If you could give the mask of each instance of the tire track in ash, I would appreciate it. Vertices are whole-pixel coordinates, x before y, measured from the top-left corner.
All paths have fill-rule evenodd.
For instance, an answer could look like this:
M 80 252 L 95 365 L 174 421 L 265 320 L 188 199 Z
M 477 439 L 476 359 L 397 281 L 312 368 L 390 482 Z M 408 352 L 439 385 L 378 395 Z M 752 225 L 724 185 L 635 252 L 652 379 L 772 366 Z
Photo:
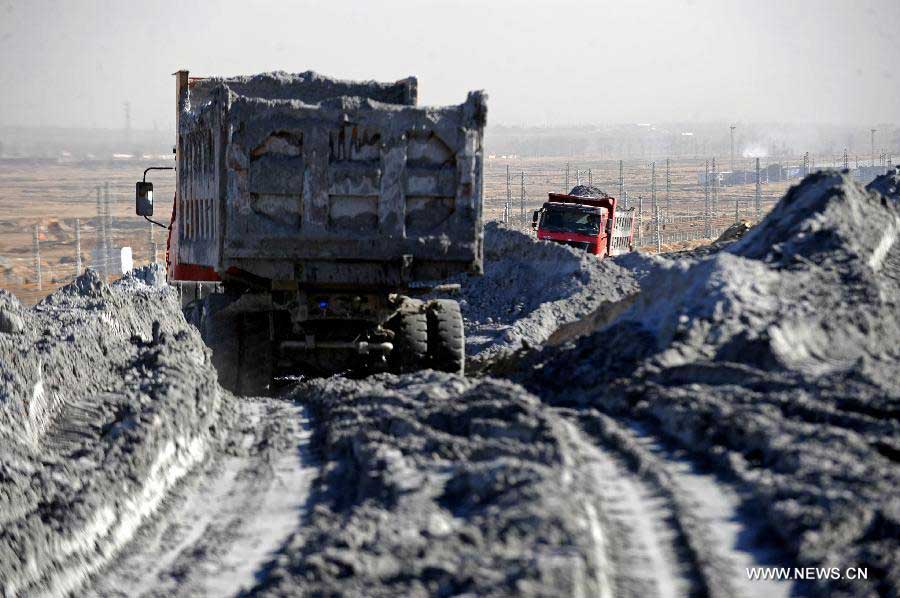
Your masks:
M 595 488 L 596 503 L 585 505 L 592 528 L 599 528 L 603 533 L 602 542 L 595 541 L 596 548 L 605 552 L 596 559 L 606 567 L 604 587 L 613 586 L 613 595 L 622 596 L 672 598 L 689 595 L 694 588 L 690 565 L 679 552 L 677 534 L 669 521 L 672 515 L 661 496 L 626 467 L 620 460 L 591 442 L 568 417 L 562 417 L 562 422 L 570 444 L 580 457 L 577 468 L 587 479 L 589 487 Z
M 745 569 L 775 564 L 780 554 L 760 540 L 764 530 L 741 512 L 740 498 L 733 489 L 712 475 L 698 472 L 690 462 L 670 453 L 645 431 L 639 428 L 627 428 L 614 420 L 597 412 L 558 410 L 564 419 L 573 443 L 581 447 L 589 474 L 593 476 L 598 493 L 598 508 L 613 539 L 609 542 L 616 595 L 645 596 L 759 596 L 777 598 L 789 596 L 792 590 L 790 582 L 749 581 Z
M 284 541 L 298 526 L 304 513 L 312 482 L 319 473 L 309 446 L 312 430 L 305 407 L 275 399 L 258 398 L 250 399 L 240 398 L 238 405 L 238 428 L 234 433 L 242 456 L 223 455 L 168 497 L 166 508 L 155 521 L 142 529 L 112 565 L 97 575 L 88 595 L 113 596 L 232 595 L 255 584 L 256 576 L 275 555 Z

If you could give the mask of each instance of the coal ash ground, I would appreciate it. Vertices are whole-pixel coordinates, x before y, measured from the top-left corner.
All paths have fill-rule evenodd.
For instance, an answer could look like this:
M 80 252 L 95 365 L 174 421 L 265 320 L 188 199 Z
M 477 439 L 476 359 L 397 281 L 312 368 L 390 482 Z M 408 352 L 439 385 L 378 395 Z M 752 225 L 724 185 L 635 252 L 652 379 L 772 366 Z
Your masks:
M 328 379 L 302 383 L 294 394 L 309 405 L 318 423 L 316 444 L 324 461 L 319 500 L 310 517 L 273 564 L 265 581 L 253 591 L 265 595 L 352 595 L 403 596 L 604 594 L 609 588 L 584 506 L 593 493 L 571 465 L 572 453 L 558 418 L 515 384 L 488 380 L 473 380 L 448 374 L 429 372 L 399 377 L 384 374 L 367 380 Z
M 759 552 L 773 548 L 760 541 L 737 540 L 737 535 L 760 531 L 739 512 L 738 498 L 722 490 L 715 477 L 694 472 L 679 460 L 674 466 L 655 444 L 600 413 L 553 409 L 517 384 L 486 378 L 478 380 L 434 371 L 398 377 L 383 375 L 361 380 L 338 378 L 305 382 L 294 389 L 294 397 L 308 404 L 318 425 L 313 445 L 322 462 L 322 472 L 309 514 L 267 569 L 264 579 L 249 592 L 255 595 L 304 595 L 443 596 L 466 595 L 732 596 L 750 591 L 769 596 L 786 596 L 790 584 L 741 582 L 740 567 L 760 565 Z
M 900 589 L 900 522 L 896 489 L 900 485 L 898 404 L 900 389 L 895 373 L 900 363 L 900 251 L 900 207 L 881 195 L 864 189 L 844 174 L 825 171 L 808 177 L 786 195 L 764 220 L 739 241 L 710 256 L 663 262 L 641 284 L 642 291 L 621 315 L 597 324 L 594 332 L 559 346 L 547 347 L 513 364 L 511 377 L 551 404 L 597 410 L 620 421 L 637 421 L 734 481 L 799 566 L 867 568 L 869 582 L 833 578 L 808 583 L 805 591 L 845 595 L 893 595 Z
M 525 347 L 542 344 L 562 325 L 587 316 L 605 303 L 616 302 L 635 292 L 638 287 L 637 276 L 627 257 L 602 260 L 570 247 L 545 241 L 537 241 L 527 234 L 489 222 L 485 228 L 485 273 L 479 277 L 459 277 L 453 281 L 462 284 L 460 303 L 464 318 L 468 359 L 477 365 Z
M 77 590 L 88 578 L 106 565 L 146 518 L 152 517 L 167 493 L 191 467 L 201 461 L 218 439 L 216 431 L 224 411 L 214 371 L 199 336 L 184 326 L 173 290 L 153 287 L 131 276 L 110 287 L 90 270 L 31 309 L 22 308 L 10 294 L 0 291 L 0 492 L 0 587 L 5 595 L 59 595 Z
M 435 372 L 301 381 L 280 399 L 233 398 L 219 389 L 198 334 L 183 321 L 175 295 L 150 271 L 107 286 L 89 272 L 35 308 L 25 309 L 0 292 L 0 585 L 7 594 L 84 592 L 97 595 L 204 593 L 241 586 L 247 595 L 578 595 L 657 596 L 763 594 L 892 595 L 900 588 L 897 424 L 900 284 L 900 209 L 890 196 L 869 192 L 838 172 L 807 176 L 762 223 L 731 244 L 670 258 L 634 255 L 604 260 L 491 224 L 485 232 L 486 277 L 459 280 L 470 350 L 493 377 L 469 378 Z M 744 566 L 867 567 L 868 582 L 834 579 L 795 585 L 748 583 Z M 278 533 L 255 524 L 278 512 Z M 304 408 L 316 426 L 306 427 Z

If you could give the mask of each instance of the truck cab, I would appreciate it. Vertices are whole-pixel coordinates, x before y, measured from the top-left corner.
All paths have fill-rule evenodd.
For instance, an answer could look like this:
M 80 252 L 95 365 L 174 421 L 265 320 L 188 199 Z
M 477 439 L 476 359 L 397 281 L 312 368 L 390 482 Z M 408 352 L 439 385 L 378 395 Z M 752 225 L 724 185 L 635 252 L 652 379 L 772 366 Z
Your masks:
M 633 210 L 621 210 L 617 213 L 615 197 L 588 197 L 576 195 L 551 193 L 541 209 L 534 211 L 532 224 L 538 239 L 551 241 L 571 246 L 601 258 L 633 250 Z

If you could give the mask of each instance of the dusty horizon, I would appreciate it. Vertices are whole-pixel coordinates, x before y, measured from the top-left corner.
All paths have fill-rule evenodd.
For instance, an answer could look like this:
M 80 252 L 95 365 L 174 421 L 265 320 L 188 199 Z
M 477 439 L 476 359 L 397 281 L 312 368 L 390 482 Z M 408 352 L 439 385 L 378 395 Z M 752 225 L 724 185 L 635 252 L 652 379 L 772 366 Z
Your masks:
M 794 123 L 871 126 L 897 122 L 900 82 L 892 71 L 890 58 L 898 54 L 900 43 L 886 25 L 900 20 L 900 4 L 886 0 L 867 0 L 848 10 L 846 3 L 802 1 L 794 4 L 690 1 L 662 5 L 646 1 L 620 5 L 609 2 L 494 2 L 484 5 L 466 0 L 419 3 L 398 0 L 387 7 L 358 2 L 280 4 L 268 1 L 255 2 L 248 13 L 245 3 L 200 3 L 185 7 L 166 1 L 124 5 L 104 0 L 79 3 L 0 1 L 0 84 L 8 91 L 0 100 L 0 126 L 48 126 L 122 129 L 127 102 L 132 130 L 172 129 L 173 70 L 186 67 L 195 75 L 232 75 L 274 70 L 293 72 L 312 70 L 338 78 L 395 80 L 411 75 L 418 77 L 422 105 L 459 103 L 472 88 L 489 92 L 490 125 L 551 127 L 638 123 Z

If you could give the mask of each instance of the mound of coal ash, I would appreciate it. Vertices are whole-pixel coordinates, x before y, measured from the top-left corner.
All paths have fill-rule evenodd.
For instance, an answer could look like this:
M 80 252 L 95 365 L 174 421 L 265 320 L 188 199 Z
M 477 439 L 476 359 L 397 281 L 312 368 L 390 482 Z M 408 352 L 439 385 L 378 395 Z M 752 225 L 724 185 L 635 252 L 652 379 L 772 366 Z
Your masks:
M 742 238 L 752 227 L 752 223 L 748 221 L 741 221 L 733 224 L 726 228 L 713 243 L 715 245 L 722 245 L 734 242 Z
M 810 175 L 789 191 L 770 214 L 740 240 L 708 258 L 663 262 L 641 284 L 642 291 L 620 316 L 596 324 L 594 333 L 559 347 L 549 347 L 518 365 L 517 376 L 534 392 L 558 404 L 597 408 L 610 414 L 643 420 L 679 446 L 712 464 L 748 491 L 748 503 L 764 517 L 800 566 L 868 567 L 869 581 L 821 580 L 819 590 L 852 595 L 895 594 L 900 588 L 900 512 L 895 491 L 900 484 L 900 420 L 900 381 L 896 374 L 900 365 L 900 206 L 879 193 L 866 191 L 846 174 L 823 172 Z
M 896 168 L 892 168 L 885 174 L 878 177 L 868 184 L 866 188 L 871 191 L 875 191 L 884 197 L 895 202 L 900 202 L 900 175 Z
M 484 275 L 479 277 L 460 277 L 455 280 L 461 284 L 461 305 L 465 321 L 468 357 L 483 360 L 521 348 L 523 344 L 534 346 L 543 342 L 561 325 L 583 317 L 597 309 L 605 302 L 617 301 L 638 290 L 635 276 L 630 269 L 620 265 L 621 259 L 601 259 L 565 245 L 538 240 L 521 232 L 501 227 L 495 222 L 485 226 Z
M 570 190 L 569 195 L 591 198 L 610 198 L 612 197 L 602 190 L 596 187 L 587 185 L 577 185 Z
M 599 586 L 601 562 L 585 509 L 592 494 L 574 468 L 577 458 L 558 417 L 518 386 L 491 380 L 476 381 L 449 374 L 425 372 L 400 378 L 384 375 L 358 381 L 336 378 L 301 384 L 295 395 L 311 406 L 319 426 L 317 441 L 325 467 L 321 497 L 310 518 L 276 558 L 266 578 L 252 591 L 264 595 L 500 596 L 521 595 L 598 595 L 610 588 Z
M 24 308 L 7 293 L 0 291 L 0 595 L 61 595 L 76 591 L 85 579 L 109 561 L 161 503 L 167 491 L 207 454 L 220 411 L 220 396 L 208 353 L 198 335 L 183 321 L 176 292 L 164 286 L 149 286 L 133 275 L 111 286 L 90 270 L 31 309 Z

